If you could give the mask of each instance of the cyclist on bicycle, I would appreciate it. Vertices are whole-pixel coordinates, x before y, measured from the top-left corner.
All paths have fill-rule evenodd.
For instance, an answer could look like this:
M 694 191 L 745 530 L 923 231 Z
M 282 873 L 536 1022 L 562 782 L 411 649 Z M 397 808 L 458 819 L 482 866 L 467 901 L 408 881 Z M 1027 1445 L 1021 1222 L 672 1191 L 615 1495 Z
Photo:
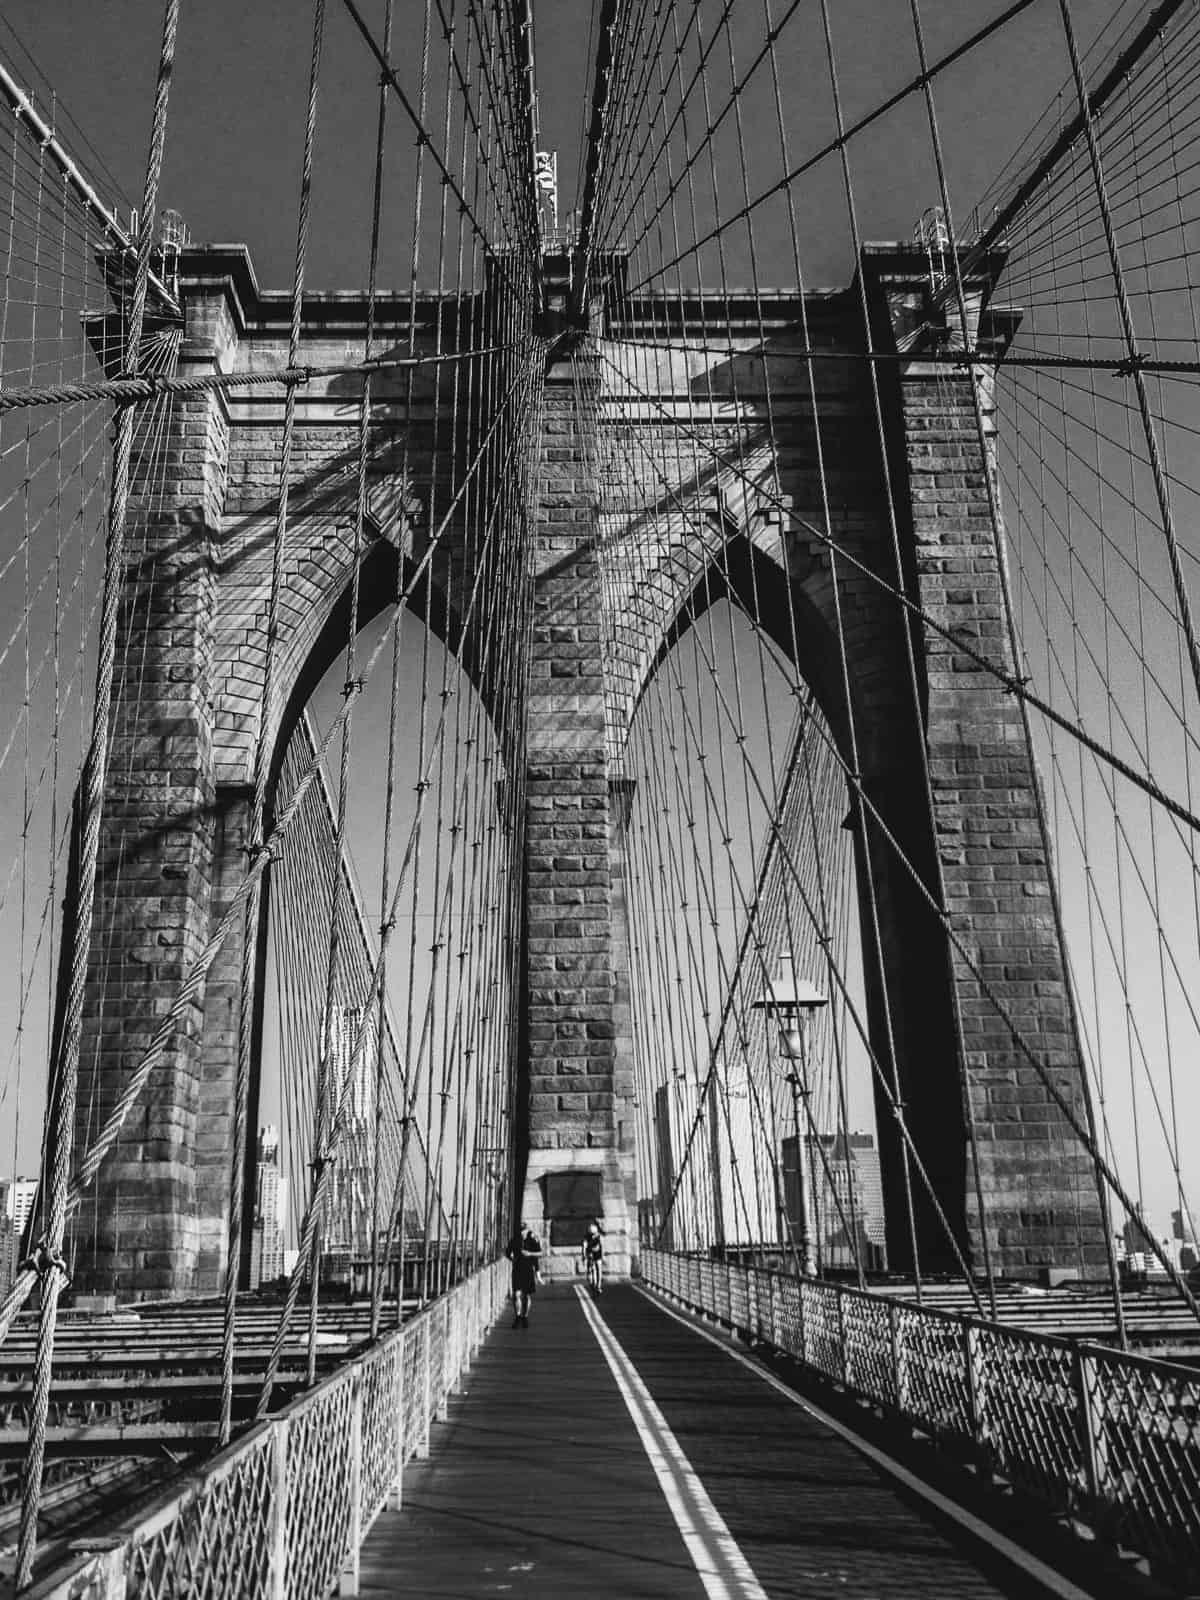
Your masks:
M 588 1226 L 582 1245 L 582 1255 L 589 1286 L 598 1294 L 602 1293 L 603 1262 L 603 1241 L 598 1221 L 593 1220 Z

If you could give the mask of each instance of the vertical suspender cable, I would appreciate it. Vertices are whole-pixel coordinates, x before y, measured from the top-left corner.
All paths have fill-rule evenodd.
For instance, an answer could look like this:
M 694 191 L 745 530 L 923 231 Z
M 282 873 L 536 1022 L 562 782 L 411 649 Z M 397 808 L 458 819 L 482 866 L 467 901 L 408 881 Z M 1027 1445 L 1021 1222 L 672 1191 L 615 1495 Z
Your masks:
M 250 1080 L 256 969 L 261 897 L 261 877 L 256 877 L 246 901 L 243 929 L 237 1075 L 231 1170 L 229 1230 L 225 1280 L 220 1437 L 223 1443 L 229 1436 L 233 1378 L 237 1284 L 240 1267 L 246 1124 Z M 271 718 L 290 479 L 296 395 L 295 385 L 287 385 L 279 462 L 279 481 L 274 532 L 266 643 L 254 769 L 254 796 L 248 843 L 252 863 L 263 851 L 263 825 L 270 760 L 268 733 Z M 298 214 L 296 254 L 291 307 L 288 367 L 294 368 L 298 359 L 308 231 L 320 64 L 326 0 L 315 0 L 309 90 Z
M 83 822 L 73 949 L 60 1050 L 52 1080 L 57 1086 L 46 1231 L 37 1249 L 37 1268 L 42 1284 L 42 1303 L 34 1376 L 34 1392 L 23 1481 L 23 1495 L 15 1585 L 18 1591 L 30 1584 L 36 1545 L 57 1309 L 65 1274 L 62 1263 L 86 973 L 95 893 L 103 802 L 109 755 L 109 725 L 116 654 L 118 614 L 122 594 L 134 421 L 132 406 L 118 411 L 106 553 L 104 594 L 90 747 L 83 775 Z M 125 371 L 137 376 L 158 193 L 165 143 L 167 109 L 179 15 L 179 0 L 166 0 L 138 245 L 135 281 L 125 348 Z
M 379 1174 L 384 1100 L 383 1075 L 386 1012 L 386 962 L 381 969 L 377 998 L 378 1013 L 373 1142 L 371 1165 L 370 1253 L 371 1336 L 376 1337 L 379 1328 L 382 1267 L 379 1258 Z M 387 0 L 382 47 L 386 61 L 379 87 L 368 292 L 368 318 L 363 360 L 369 364 L 373 351 L 384 156 L 388 105 L 393 0 Z M 355 535 L 356 559 L 363 542 L 363 524 L 366 512 L 371 400 L 371 375 L 369 365 L 364 375 L 360 420 Z M 387 793 L 390 800 L 394 787 L 390 780 L 394 769 L 396 670 L 391 675 Z M 382 889 L 383 914 L 386 918 L 388 886 L 389 815 L 384 822 Z M 414 331 L 410 322 L 410 355 Z M 351 631 L 357 624 L 357 617 L 351 617 Z M 398 648 L 393 650 L 393 670 L 398 652 Z
M 1014 671 L 1021 660 L 999 504 L 991 465 L 976 370 L 968 374 L 978 444 L 983 457 L 985 483 L 1009 647 Z M 1059 0 L 1108 241 L 1130 360 L 1135 358 L 1133 331 L 1107 205 L 1092 120 L 1074 42 L 1068 0 Z M 1088 1139 L 1097 1189 L 1105 1251 L 1120 1347 L 1126 1348 L 1127 1336 L 1100 1152 L 1093 1100 L 1085 1064 L 1080 1060 L 1080 1080 Z M 1142 373 L 1134 371 L 1172 565 L 1199 694 L 1200 666 L 1174 535 Z M 1076 993 L 1068 964 L 1060 895 L 1055 878 L 1044 798 L 1035 772 L 1031 786 L 1047 867 L 1047 882 L 1058 944 L 1063 962 L 1065 994 L 1074 1037 L 1081 1042 Z M 926 75 L 923 89 L 941 198 L 950 235 L 949 258 L 964 342 L 968 338 L 970 326 L 932 88 Z M 928 72 L 918 0 L 909 0 L 922 73 Z M 1032 760 L 1033 750 L 1031 720 L 1025 699 L 1019 701 L 1024 738 Z

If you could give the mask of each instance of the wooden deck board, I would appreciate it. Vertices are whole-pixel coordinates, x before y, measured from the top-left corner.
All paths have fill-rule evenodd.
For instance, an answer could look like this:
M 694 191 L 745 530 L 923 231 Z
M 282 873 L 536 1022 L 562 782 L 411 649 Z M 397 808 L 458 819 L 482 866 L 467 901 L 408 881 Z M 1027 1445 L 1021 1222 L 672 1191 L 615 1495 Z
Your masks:
M 467 1379 L 467 1391 L 451 1403 L 448 1421 L 435 1428 L 430 1459 L 406 1469 L 403 1512 L 382 1514 L 363 1548 L 361 1594 L 448 1597 L 508 1594 L 546 1598 L 620 1596 L 635 1600 L 702 1600 L 704 1593 L 610 1373 L 572 1295 L 551 1291 L 538 1295 L 529 1331 L 511 1329 L 506 1321 L 492 1334 Z
M 374 1597 L 419 1595 L 444 1600 L 500 1595 L 569 1600 L 576 1597 L 664 1600 L 705 1594 L 611 1375 L 572 1291 L 554 1290 L 540 1294 L 529 1332 L 500 1327 L 492 1334 L 445 1424 L 435 1428 L 431 1458 L 406 1470 L 403 1511 L 383 1513 L 364 1546 L 360 1593 Z M 751 1373 L 628 1287 L 606 1291 L 599 1308 L 638 1371 L 771 1600 L 813 1600 L 830 1595 L 918 1600 L 931 1594 L 973 1600 L 1032 1592 L 956 1537 L 858 1452 L 805 1411 L 789 1405 Z

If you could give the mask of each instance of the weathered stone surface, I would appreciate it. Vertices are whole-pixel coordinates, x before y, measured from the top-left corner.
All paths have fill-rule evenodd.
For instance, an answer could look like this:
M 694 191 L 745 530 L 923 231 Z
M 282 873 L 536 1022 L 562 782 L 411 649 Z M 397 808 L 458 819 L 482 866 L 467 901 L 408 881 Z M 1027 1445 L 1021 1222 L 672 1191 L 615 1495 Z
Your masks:
M 656 475 L 712 508 L 683 539 L 671 519 L 623 565 L 619 539 L 606 576 L 620 637 L 603 642 L 592 417 L 567 363 L 551 367 L 544 385 L 532 493 L 534 611 L 526 724 L 525 986 L 526 1206 L 535 1216 L 548 1174 L 600 1173 L 615 1265 L 634 1216 L 633 1085 L 623 853 L 630 794 L 618 764 L 634 706 L 687 608 L 713 584 L 752 612 L 813 687 L 845 757 L 852 723 L 868 806 L 856 838 L 864 912 L 873 898 L 882 949 L 866 959 L 871 1034 L 884 1065 L 894 1062 L 914 1139 L 961 1243 L 979 1260 L 980 1235 L 970 1191 L 964 1071 L 996 1263 L 1007 1270 L 1102 1258 L 1101 1218 L 1080 1151 L 1042 1080 L 1045 1070 L 1076 1109 L 1083 1084 L 1054 922 L 1031 757 L 1012 697 L 962 649 L 937 630 L 915 631 L 918 712 L 914 707 L 902 614 L 866 569 L 900 584 L 956 640 L 1009 665 L 986 470 L 969 380 L 915 365 L 881 376 L 892 502 L 881 470 L 874 398 L 864 364 L 826 362 L 815 415 L 804 362 L 774 361 L 768 398 L 761 362 L 715 359 L 700 379 L 678 355 L 663 353 L 662 388 L 687 400 L 693 426 L 719 451 L 751 451 L 754 473 L 696 475 L 696 448 L 632 403 L 615 422 L 627 462 L 652 458 Z M 76 1145 L 88 1144 L 240 882 L 261 699 L 283 391 L 179 398 L 162 442 L 167 490 L 136 480 L 100 884 L 86 993 L 87 1020 Z M 228 942 L 78 1220 L 77 1281 L 122 1293 L 212 1291 L 224 1264 L 242 931 Z M 306 388 L 297 416 L 278 664 L 266 738 L 278 740 L 308 675 L 318 671 L 352 565 L 355 429 L 334 386 Z M 395 437 L 372 463 L 372 546 L 364 562 L 364 617 L 392 594 L 397 567 L 422 556 L 403 506 L 449 503 L 454 453 L 434 443 L 438 376 L 420 376 Z M 218 251 L 185 257 L 185 371 L 282 365 L 287 335 L 286 301 L 260 295 L 244 256 Z M 866 258 L 876 344 L 887 344 L 894 304 L 920 302 L 922 264 L 898 250 Z M 347 360 L 361 352 L 365 309 L 315 299 L 306 314 L 304 361 Z M 464 617 L 476 558 L 452 529 L 429 566 L 434 621 Z M 838 350 L 863 346 L 858 294 L 812 297 L 808 335 Z M 746 335 L 795 343 L 796 296 L 719 307 Z M 899 1150 L 885 1104 L 880 1119 L 895 1266 L 907 1258 Z M 487 665 L 494 618 L 479 614 L 463 632 L 459 653 L 494 713 Z M 948 915 L 966 954 L 957 952 L 870 816 L 875 807 Z M 631 466 L 626 482 L 602 485 L 606 507 L 641 512 L 650 482 Z M 950 1264 L 928 1205 L 917 1205 L 924 1264 Z M 381 304 L 379 337 L 399 336 L 409 312 L 404 296 Z M 715 307 L 698 302 L 680 311 L 687 329 L 711 333 Z M 1038 1067 L 1014 1043 L 1009 1023 L 1038 1040 Z M 833 565 L 821 528 L 861 563 Z M 431 338 L 438 307 L 425 297 L 419 338 Z
M 627 962 L 623 904 L 613 892 L 619 873 L 624 830 L 613 828 L 604 703 L 595 486 L 589 474 L 585 434 L 595 420 L 580 415 L 577 382 L 569 364 L 550 368 L 543 397 L 536 506 L 535 601 L 527 739 L 526 909 L 530 957 L 527 1016 L 531 1059 L 529 1148 L 524 1179 L 523 1214 L 542 1225 L 551 1270 L 572 1270 L 577 1244 L 553 1247 L 556 1220 L 545 1211 L 555 1174 L 589 1171 L 600 1173 L 607 1253 L 612 1270 L 626 1273 L 636 1244 L 632 1108 L 620 1064 L 632 1054 L 627 1020 L 619 1013 L 613 965 Z

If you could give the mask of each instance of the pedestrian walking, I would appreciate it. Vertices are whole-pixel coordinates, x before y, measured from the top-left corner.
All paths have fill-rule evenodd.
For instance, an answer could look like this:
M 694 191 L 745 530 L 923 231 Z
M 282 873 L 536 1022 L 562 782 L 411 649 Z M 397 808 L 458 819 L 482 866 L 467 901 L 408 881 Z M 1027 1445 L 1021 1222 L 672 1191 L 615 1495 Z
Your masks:
M 540 1241 L 527 1222 L 522 1221 L 519 1229 L 507 1246 L 506 1255 L 512 1265 L 511 1286 L 514 1309 L 514 1328 L 528 1328 L 531 1305 L 538 1282 L 542 1249 Z

